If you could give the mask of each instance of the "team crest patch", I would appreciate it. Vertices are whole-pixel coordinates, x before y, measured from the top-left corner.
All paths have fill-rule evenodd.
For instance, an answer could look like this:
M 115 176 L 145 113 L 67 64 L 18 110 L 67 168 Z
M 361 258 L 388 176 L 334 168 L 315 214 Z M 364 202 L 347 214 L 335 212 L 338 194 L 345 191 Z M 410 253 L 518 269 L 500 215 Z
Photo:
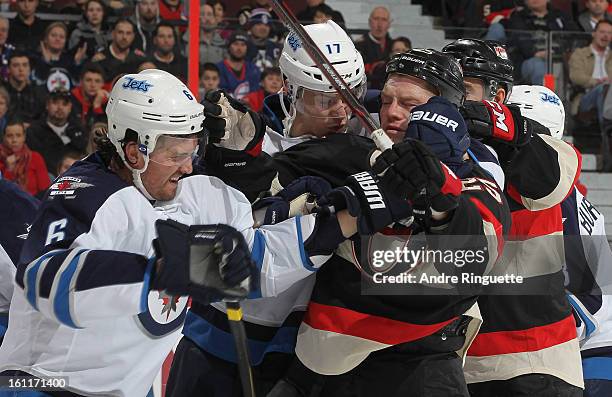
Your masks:
M 292 49 L 294 52 L 298 50 L 297 49 L 302 47 L 301 42 L 297 36 L 292 32 L 289 36 L 288 35 L 287 41 L 289 45 Z
M 505 48 L 501 46 L 495 46 L 494 49 L 498 57 L 503 58 L 501 59 L 507 60 L 509 59 Z
M 49 196 L 72 196 L 69 198 L 73 198 L 77 190 L 80 189 L 92 187 L 94 186 L 93 184 L 82 182 L 80 178 L 71 177 L 65 176 L 67 177 L 61 177 L 54 182 L 49 189 Z
M 147 297 L 147 310 L 138 315 L 138 319 L 143 330 L 151 337 L 157 338 L 168 334 L 176 330 L 182 326 L 184 321 L 188 306 L 188 296 L 173 296 L 168 294 L 163 291 L 150 291 Z
M 139 80 L 135 79 L 132 77 L 125 77 L 125 79 L 122 85 L 124 89 L 136 90 L 137 91 L 148 92 L 149 88 L 154 86 L 150 83 L 146 81 L 148 80 Z

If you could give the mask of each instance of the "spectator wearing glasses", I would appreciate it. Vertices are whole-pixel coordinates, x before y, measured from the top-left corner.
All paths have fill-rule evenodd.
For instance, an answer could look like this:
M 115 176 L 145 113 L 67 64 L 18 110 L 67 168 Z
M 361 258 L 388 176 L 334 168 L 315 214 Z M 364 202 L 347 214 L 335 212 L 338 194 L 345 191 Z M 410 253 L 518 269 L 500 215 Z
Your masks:
M 30 148 L 39 152 L 44 159 L 47 169 L 56 176 L 56 171 L 64 154 L 68 152 L 84 152 L 88 142 L 88 136 L 82 126 L 75 120 L 70 118 L 73 104 L 70 92 L 62 89 L 58 89 L 51 92 L 48 97 L 45 105 L 46 113 L 45 117 L 33 123 L 27 130 L 27 143 Z
M 153 43 L 155 49 L 152 55 L 152 61 L 158 69 L 166 71 L 170 73 L 184 82 L 186 82 L 187 76 L 187 59 L 180 53 L 176 47 L 176 39 L 175 32 L 172 26 L 166 22 L 162 22 L 156 27 Z
M 39 45 L 44 33 L 47 23 L 39 18 L 35 16 L 36 11 L 39 3 L 38 0 L 17 0 L 16 5 L 17 16 L 12 21 L 10 25 L 9 36 L 9 41 L 15 46 L 28 51 L 35 51 Z
M 381 62 L 385 62 L 389 55 L 392 41 L 388 32 L 391 25 L 391 18 L 389 10 L 385 6 L 380 6 L 374 8 L 371 12 L 369 18 L 369 32 L 360 37 L 355 43 L 357 50 L 362 54 L 365 65 L 366 74 L 369 76 L 374 67 Z

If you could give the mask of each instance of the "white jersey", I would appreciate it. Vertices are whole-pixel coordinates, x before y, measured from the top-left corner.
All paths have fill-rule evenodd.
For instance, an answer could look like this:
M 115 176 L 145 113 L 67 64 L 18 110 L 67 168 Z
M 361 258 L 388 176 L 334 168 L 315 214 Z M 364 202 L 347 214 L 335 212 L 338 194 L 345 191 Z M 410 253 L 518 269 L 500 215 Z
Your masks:
M 145 396 L 168 353 L 177 341 L 186 315 L 188 297 L 173 297 L 148 289 L 154 260 L 152 242 L 156 235 L 154 224 L 157 219 L 172 219 L 185 224 L 229 224 L 243 233 L 261 270 L 260 296 L 274 296 L 280 294 L 295 282 L 312 274 L 311 268 L 319 266 L 328 258 L 310 257 L 304 254 L 303 241 L 311 235 L 315 225 L 315 216 L 306 216 L 254 230 L 250 202 L 239 192 L 213 177 L 193 176 L 181 180 L 174 200 L 153 205 L 137 190 L 106 169 L 95 154 L 74 166 L 53 184 L 41 207 L 25 244 L 15 278 L 15 289 L 9 315 L 9 327 L 0 350 L 0 370 L 21 370 L 36 376 L 68 376 L 68 390 L 87 396 Z

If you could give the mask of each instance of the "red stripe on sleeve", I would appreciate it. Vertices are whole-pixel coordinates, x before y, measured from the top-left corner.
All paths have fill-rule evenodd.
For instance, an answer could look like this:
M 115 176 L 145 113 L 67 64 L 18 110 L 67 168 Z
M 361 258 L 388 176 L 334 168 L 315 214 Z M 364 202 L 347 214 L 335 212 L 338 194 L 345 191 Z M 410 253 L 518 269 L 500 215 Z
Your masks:
M 436 324 L 420 325 L 362 313 L 348 309 L 339 307 L 310 302 L 304 321 L 313 328 L 326 331 L 358 337 L 390 345 L 394 345 L 414 341 L 434 333 L 453 321 L 458 317 Z

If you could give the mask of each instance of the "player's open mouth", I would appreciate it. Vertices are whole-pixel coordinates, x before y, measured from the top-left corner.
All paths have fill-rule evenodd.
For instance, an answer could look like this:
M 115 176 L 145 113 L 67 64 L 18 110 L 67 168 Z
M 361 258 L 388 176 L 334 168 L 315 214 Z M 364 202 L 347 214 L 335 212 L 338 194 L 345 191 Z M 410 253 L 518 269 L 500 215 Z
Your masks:
M 173 183 L 178 183 L 180 177 L 178 176 L 170 178 L 170 182 Z

